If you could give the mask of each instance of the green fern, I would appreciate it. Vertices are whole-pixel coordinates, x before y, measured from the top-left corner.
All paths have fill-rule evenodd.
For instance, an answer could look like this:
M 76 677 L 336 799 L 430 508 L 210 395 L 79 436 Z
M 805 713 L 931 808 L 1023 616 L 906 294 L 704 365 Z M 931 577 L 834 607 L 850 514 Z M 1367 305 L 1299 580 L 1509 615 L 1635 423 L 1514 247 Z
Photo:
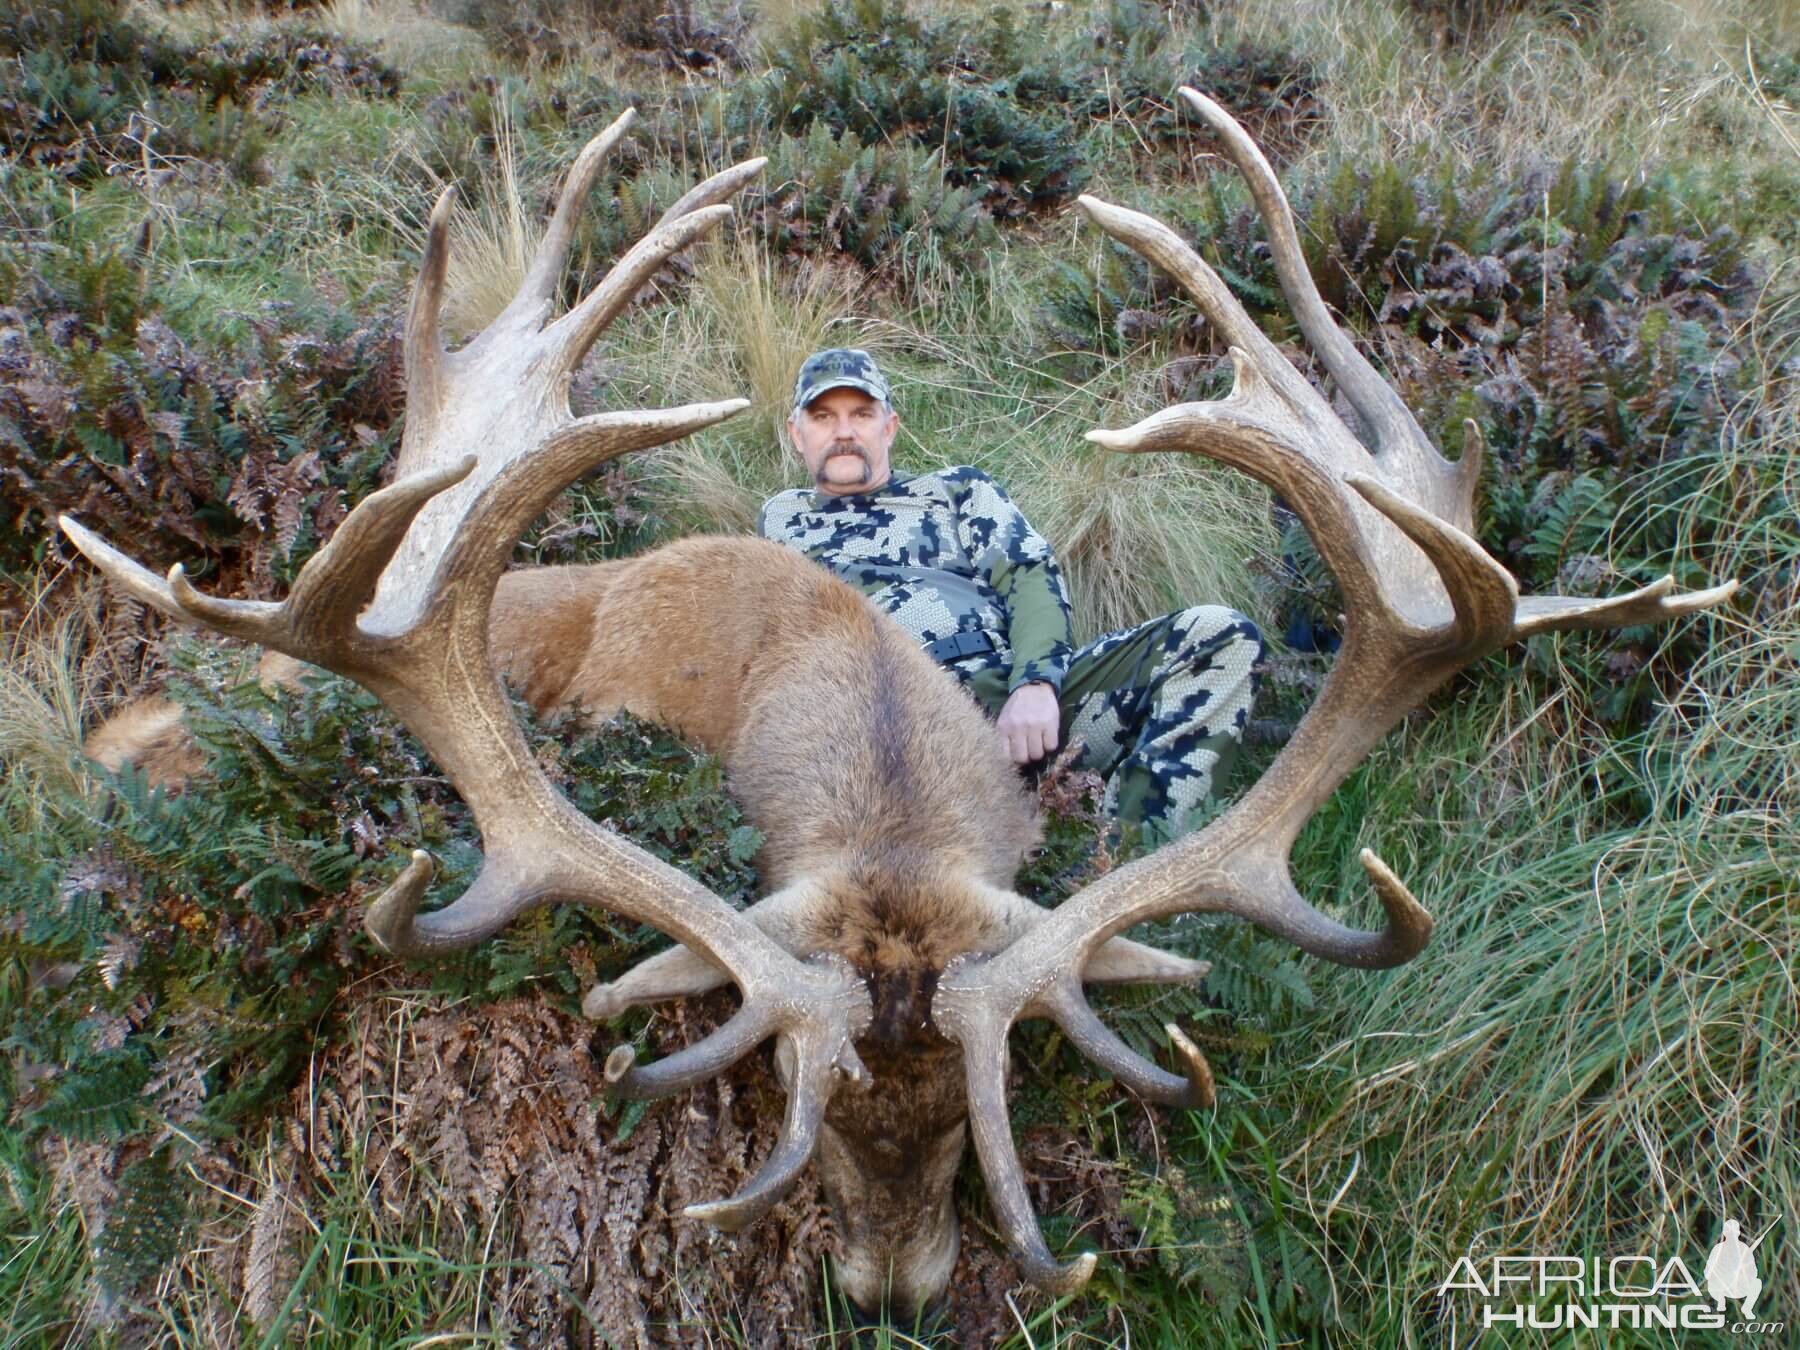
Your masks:
M 94 1271 L 104 1291 L 116 1298 L 127 1296 L 155 1274 L 181 1250 L 192 1220 L 191 1186 L 185 1173 L 172 1166 L 165 1149 L 128 1165 L 116 1180 L 117 1198 L 100 1233 L 94 1239 Z
M 1248 925 L 1236 923 L 1208 927 L 1206 941 L 1196 944 L 1213 964 L 1205 985 L 1208 994 L 1237 1016 L 1255 1019 L 1265 1025 L 1278 1023 L 1315 1007 L 1315 994 L 1307 978 L 1306 969 L 1295 956 L 1291 945 L 1266 937 Z
M 1561 560 L 1599 550 L 1612 519 L 1612 497 L 1609 489 L 1594 476 L 1580 474 L 1572 476 L 1552 475 L 1540 480 L 1537 496 L 1536 522 L 1522 552 L 1525 556 L 1554 568 Z
M 151 1075 L 151 1062 L 137 1046 L 128 1045 L 91 1054 L 60 1078 L 48 1100 L 33 1114 L 34 1123 L 78 1141 L 102 1141 L 122 1139 L 134 1132 L 146 1118 L 142 1092 Z
M 1148 1254 L 1163 1274 L 1178 1287 L 1190 1287 L 1209 1304 L 1227 1311 L 1245 1298 L 1250 1288 L 1250 1265 L 1245 1249 L 1249 1236 L 1227 1189 L 1194 1184 L 1182 1168 L 1169 1164 L 1156 1173 L 1129 1172 L 1123 1188 L 1122 1212 L 1138 1233 L 1138 1250 Z

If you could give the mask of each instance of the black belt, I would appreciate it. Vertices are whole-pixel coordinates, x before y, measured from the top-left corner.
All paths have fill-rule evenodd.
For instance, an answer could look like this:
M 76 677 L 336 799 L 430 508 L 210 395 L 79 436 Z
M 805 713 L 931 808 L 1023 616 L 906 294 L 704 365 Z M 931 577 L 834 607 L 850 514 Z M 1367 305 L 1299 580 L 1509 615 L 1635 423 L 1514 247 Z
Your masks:
M 942 665 L 970 656 L 996 651 L 995 643 L 988 633 L 980 631 L 966 631 L 923 645 L 924 652 Z

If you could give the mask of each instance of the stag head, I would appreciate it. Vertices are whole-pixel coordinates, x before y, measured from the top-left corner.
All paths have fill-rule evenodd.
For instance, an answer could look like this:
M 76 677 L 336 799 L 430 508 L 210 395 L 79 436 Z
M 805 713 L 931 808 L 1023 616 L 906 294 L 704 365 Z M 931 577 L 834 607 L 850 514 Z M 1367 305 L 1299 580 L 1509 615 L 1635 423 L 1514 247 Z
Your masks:
M 1303 263 L 1290 210 L 1267 160 L 1222 108 L 1182 89 L 1244 176 L 1266 227 L 1282 288 L 1307 341 L 1361 423 L 1360 439 L 1261 332 L 1210 267 L 1156 220 L 1086 197 L 1080 205 L 1098 226 L 1174 276 L 1230 345 L 1237 385 L 1226 400 L 1168 408 L 1127 431 L 1089 433 L 1108 450 L 1202 453 L 1269 483 L 1298 513 L 1340 586 L 1347 616 L 1344 647 L 1319 697 L 1279 757 L 1247 795 L 1206 828 L 1104 878 L 1048 913 L 1007 890 L 1029 822 L 997 853 L 941 842 L 922 868 L 917 847 L 873 881 L 834 880 L 783 866 L 779 844 L 813 825 L 769 819 L 771 896 L 745 913 L 574 810 L 545 778 L 512 717 L 488 648 L 494 595 L 520 534 L 563 488 L 607 459 L 702 429 L 748 406 L 742 401 L 573 417 L 568 380 L 595 339 L 663 263 L 729 214 L 722 202 L 760 170 L 761 160 L 733 167 L 694 188 L 568 313 L 550 318 L 579 208 L 627 113 L 578 157 L 524 285 L 502 315 L 464 348 L 447 353 L 438 336 L 450 195 L 437 203 L 405 333 L 409 416 L 394 483 L 360 503 L 279 604 L 222 601 L 196 593 L 177 566 L 163 582 L 66 517 L 63 529 L 107 574 L 148 604 L 353 677 L 395 709 L 471 805 L 486 853 L 478 880 L 447 909 L 417 914 L 433 864 L 420 852 L 370 908 L 366 925 L 385 950 L 413 958 L 469 946 L 540 902 L 573 900 L 653 925 L 682 944 L 586 997 L 590 1017 L 731 982 L 743 1003 L 725 1025 L 677 1055 L 641 1066 L 628 1045 L 609 1056 L 606 1076 L 626 1095 L 662 1097 L 720 1073 L 770 1038 L 789 1103 L 774 1148 L 739 1195 L 690 1209 L 692 1216 L 733 1229 L 767 1211 L 816 1153 L 843 1237 L 845 1283 L 858 1302 L 918 1305 L 943 1292 L 957 1244 L 950 1189 L 966 1133 L 972 1133 L 1002 1234 L 1027 1277 L 1050 1293 L 1079 1289 L 1096 1258 L 1058 1264 L 1040 1235 L 1012 1139 L 1004 1090 L 1008 1031 L 1021 1018 L 1050 1017 L 1094 1063 L 1146 1099 L 1188 1108 L 1212 1102 L 1208 1064 L 1174 1026 L 1168 1029 L 1183 1072 L 1174 1075 L 1139 1057 L 1093 1013 L 1083 982 L 1194 979 L 1205 967 L 1118 938 L 1131 925 L 1188 911 L 1237 914 L 1332 962 L 1374 969 L 1409 961 L 1427 944 L 1432 921 L 1397 876 L 1368 851 L 1361 858 L 1387 916 L 1381 932 L 1349 929 L 1308 904 L 1291 883 L 1287 855 L 1304 822 L 1398 720 L 1458 670 L 1500 645 L 1547 630 L 1659 622 L 1720 602 L 1734 587 L 1676 596 L 1668 579 L 1617 599 L 1520 598 L 1513 580 L 1472 538 L 1481 445 L 1471 426 L 1458 461 L 1444 460 L 1395 394 L 1332 321 Z M 918 651 L 875 622 L 865 667 L 946 683 Z M 996 750 L 1002 787 L 962 792 L 964 818 L 1012 810 L 1019 797 Z M 776 751 L 791 739 L 779 717 L 760 713 L 745 722 Z M 993 743 L 971 704 L 959 748 Z M 837 660 L 831 631 L 819 630 L 804 660 Z M 749 586 L 733 604 L 753 609 L 767 597 Z M 890 945 L 850 943 L 860 924 Z M 865 1091 L 874 1067 L 887 1091 Z

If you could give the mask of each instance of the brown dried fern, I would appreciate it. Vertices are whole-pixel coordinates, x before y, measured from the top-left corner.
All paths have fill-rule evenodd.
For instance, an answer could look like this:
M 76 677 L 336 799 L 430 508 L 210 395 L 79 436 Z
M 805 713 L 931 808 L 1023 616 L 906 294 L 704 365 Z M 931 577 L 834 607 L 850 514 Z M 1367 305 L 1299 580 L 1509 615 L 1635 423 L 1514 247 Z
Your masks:
M 292 1216 L 295 1202 L 292 1191 L 295 1163 L 291 1155 L 285 1152 L 271 1162 L 270 1173 L 252 1218 L 242 1278 L 243 1310 L 259 1332 L 268 1333 L 285 1305 L 295 1282 L 297 1264 L 290 1237 L 295 1227 Z

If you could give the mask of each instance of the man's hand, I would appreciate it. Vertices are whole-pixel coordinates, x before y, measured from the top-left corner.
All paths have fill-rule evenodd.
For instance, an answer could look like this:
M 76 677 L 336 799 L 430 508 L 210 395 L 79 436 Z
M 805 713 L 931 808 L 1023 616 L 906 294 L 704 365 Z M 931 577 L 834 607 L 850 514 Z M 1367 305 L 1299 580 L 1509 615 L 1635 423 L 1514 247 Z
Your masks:
M 1004 745 L 1015 763 L 1022 765 L 1041 759 L 1057 748 L 1059 739 L 1059 706 L 1057 692 L 1046 683 L 1029 683 L 1014 690 L 1003 707 L 996 724 Z

